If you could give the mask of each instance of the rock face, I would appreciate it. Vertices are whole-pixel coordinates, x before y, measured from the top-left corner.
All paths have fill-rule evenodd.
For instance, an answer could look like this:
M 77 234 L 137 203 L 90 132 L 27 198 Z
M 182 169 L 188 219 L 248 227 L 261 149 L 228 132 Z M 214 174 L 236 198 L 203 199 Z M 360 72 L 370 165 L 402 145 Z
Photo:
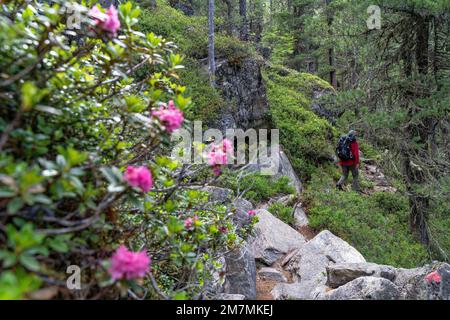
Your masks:
M 335 97 L 335 93 L 331 89 L 315 88 L 314 87 L 313 92 L 311 110 L 319 116 L 326 119 L 333 125 L 335 125 L 338 118 L 342 115 L 343 111 L 333 110 L 332 106 L 334 103 Z M 327 95 L 330 99 L 330 102 L 326 103 L 318 100 Z
M 253 205 L 248 201 L 244 199 L 240 198 L 238 198 L 233 202 L 233 206 L 235 210 L 235 215 L 232 216 L 232 219 L 235 225 L 239 228 L 241 228 L 246 225 L 250 223 L 252 219 L 251 218 L 247 212 L 253 209 Z
M 278 180 L 281 176 L 285 176 L 289 178 L 289 185 L 295 188 L 297 195 L 302 191 L 302 185 L 298 176 L 292 166 L 289 159 L 283 150 L 280 147 L 278 155 L 277 155 L 272 158 L 267 158 L 267 162 L 260 162 L 258 158 L 258 163 L 253 164 L 249 164 L 246 169 L 249 172 L 262 172 L 266 170 L 272 172 L 271 168 L 275 168 L 272 177 L 273 180 Z
M 265 210 L 256 210 L 259 221 L 254 227 L 255 237 L 249 241 L 256 260 L 267 265 L 271 265 L 282 256 L 292 250 L 302 247 L 306 241 L 302 235 L 288 225 L 273 216 L 272 214 Z
M 221 88 L 224 98 L 237 107 L 235 109 L 225 110 L 215 125 L 219 129 L 223 131 L 228 128 L 239 128 L 246 129 L 251 128 L 266 127 L 267 121 L 268 105 L 266 95 L 266 89 L 262 79 L 261 68 L 264 61 L 249 57 L 243 59 L 238 62 L 224 60 L 217 63 L 216 80 L 217 85 Z
M 396 270 L 394 267 L 385 265 L 380 265 L 373 263 L 342 263 L 338 264 L 330 265 L 326 267 L 327 275 L 327 285 L 332 288 L 336 288 L 341 286 L 355 279 L 360 277 L 369 276 L 388 279 L 393 282 L 396 277 Z
M 233 197 L 233 191 L 229 189 L 212 186 L 205 186 L 207 187 L 202 187 L 201 190 L 204 191 L 208 192 L 209 196 L 209 201 L 212 202 L 226 203 L 231 201 Z
M 304 211 L 300 206 L 296 206 L 294 212 L 294 226 L 297 227 L 303 227 L 309 225 L 309 221 Z
M 358 278 L 336 289 L 329 292 L 325 295 L 326 299 L 333 300 L 397 300 L 400 296 L 399 288 L 389 280 L 382 278 L 366 276 Z
M 258 274 L 260 278 L 265 279 L 273 280 L 279 282 L 287 282 L 287 278 L 283 275 L 283 273 L 274 268 L 262 267 L 258 273 Z
M 319 299 L 326 289 L 325 284 L 327 280 L 326 269 L 330 264 L 350 262 L 366 262 L 363 256 L 355 249 L 343 240 L 337 237 L 327 230 L 325 230 L 294 252 L 286 257 L 283 262 L 284 268 L 292 273 L 296 283 L 290 284 L 279 284 L 273 289 L 272 294 L 275 299 Z
M 245 296 L 246 299 L 256 299 L 256 268 L 255 259 L 251 251 L 246 246 L 240 249 L 232 251 L 225 256 L 226 273 L 224 287 L 224 293 L 233 294 L 239 294 Z
M 291 184 L 296 190 L 298 194 L 302 191 L 302 186 L 299 178 L 295 172 L 288 158 L 285 153 L 281 149 L 280 151 L 280 159 L 279 163 L 280 163 L 278 174 L 277 173 L 276 178 L 280 177 L 281 176 L 286 176 L 290 178 Z
M 401 298 L 411 300 L 450 300 L 450 265 L 446 263 L 441 263 L 436 263 L 430 264 L 419 268 L 409 269 L 397 269 L 397 275 L 394 283 L 401 289 Z M 440 275 L 441 279 L 440 283 L 426 281 L 425 277 L 435 270 Z
M 240 294 L 231 294 L 221 293 L 223 294 L 218 294 L 215 298 L 215 300 L 245 300 L 245 296 Z

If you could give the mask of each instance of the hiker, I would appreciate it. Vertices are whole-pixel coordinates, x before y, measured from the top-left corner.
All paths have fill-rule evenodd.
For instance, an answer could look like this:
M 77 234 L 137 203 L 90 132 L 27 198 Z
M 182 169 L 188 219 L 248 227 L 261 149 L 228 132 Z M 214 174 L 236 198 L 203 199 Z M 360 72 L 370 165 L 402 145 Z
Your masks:
M 340 138 L 336 150 L 338 156 L 340 160 L 339 163 L 342 169 L 342 175 L 336 185 L 339 190 L 343 190 L 343 186 L 347 180 L 350 170 L 353 177 L 352 188 L 354 191 L 361 192 L 360 188 L 358 178 L 359 173 L 358 168 L 360 160 L 359 155 L 359 147 L 356 138 L 356 133 L 354 130 L 350 130 L 347 135 Z

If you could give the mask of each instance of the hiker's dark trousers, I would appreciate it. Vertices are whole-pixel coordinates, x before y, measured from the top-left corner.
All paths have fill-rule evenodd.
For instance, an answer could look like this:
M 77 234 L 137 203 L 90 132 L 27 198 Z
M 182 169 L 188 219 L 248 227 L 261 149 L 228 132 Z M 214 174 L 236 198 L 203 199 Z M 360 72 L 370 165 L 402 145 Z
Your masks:
M 357 165 L 351 166 L 344 166 L 346 165 L 342 166 L 341 165 L 343 174 L 337 183 L 337 186 L 343 186 L 348 178 L 350 170 L 351 172 L 353 177 L 352 188 L 354 191 L 360 191 L 359 180 L 358 175 L 359 177 L 359 172 L 358 167 Z

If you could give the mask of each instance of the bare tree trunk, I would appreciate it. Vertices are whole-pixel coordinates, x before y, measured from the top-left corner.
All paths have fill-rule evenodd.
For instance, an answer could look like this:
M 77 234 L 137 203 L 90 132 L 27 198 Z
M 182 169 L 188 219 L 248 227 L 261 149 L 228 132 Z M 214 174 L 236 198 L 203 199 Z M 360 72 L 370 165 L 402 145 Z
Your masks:
M 248 30 L 247 11 L 247 5 L 246 0 L 239 0 L 239 13 L 241 18 L 240 39 L 244 41 L 247 41 L 248 39 Z
M 211 86 L 215 86 L 215 73 L 216 69 L 215 60 L 214 37 L 214 11 L 215 7 L 214 0 L 208 0 L 208 22 L 209 26 L 208 37 L 208 59 L 209 75 Z
M 332 86 L 336 89 L 337 87 L 337 81 L 335 63 L 335 56 L 334 47 L 331 46 L 328 50 L 328 61 L 330 69 L 329 76 L 329 81 Z M 326 16 L 328 28 L 328 33 L 331 39 L 333 35 L 332 30 L 332 26 L 334 17 L 334 13 L 331 10 L 330 5 L 332 0 L 325 0 L 326 6 Z
M 233 22 L 233 15 L 232 0 L 224 0 L 227 10 L 227 32 L 231 37 L 233 34 L 234 29 Z

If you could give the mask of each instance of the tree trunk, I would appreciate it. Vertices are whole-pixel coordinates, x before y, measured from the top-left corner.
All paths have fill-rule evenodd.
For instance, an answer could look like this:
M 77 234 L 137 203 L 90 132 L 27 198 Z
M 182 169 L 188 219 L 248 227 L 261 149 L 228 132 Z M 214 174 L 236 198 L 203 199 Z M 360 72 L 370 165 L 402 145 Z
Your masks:
M 234 29 L 233 22 L 233 15 L 232 0 L 224 0 L 227 10 L 227 31 L 228 35 L 232 36 L 233 34 Z
M 410 154 L 407 154 L 405 164 L 408 191 L 409 195 L 410 209 L 410 227 L 412 231 L 420 240 L 424 244 L 428 246 L 430 242 L 427 224 L 428 215 L 430 203 L 428 195 L 422 194 L 414 189 L 418 185 L 424 184 L 426 181 L 423 171 L 423 169 L 413 164 Z M 415 33 L 415 52 L 418 74 L 421 76 L 426 76 L 428 72 L 429 60 L 428 52 L 429 40 L 429 19 L 416 15 L 414 18 L 416 22 Z M 420 141 L 416 141 L 420 145 L 426 146 L 429 139 L 429 130 L 433 122 L 431 118 L 425 116 L 420 123 L 416 124 L 412 123 L 408 129 L 411 141 L 418 136 Z M 430 95 L 426 92 L 420 92 L 414 97 L 420 99 L 425 98 Z M 410 117 L 413 117 L 415 110 L 410 111 Z M 405 64 L 409 67 L 410 63 Z M 425 150 L 419 150 L 420 153 Z M 411 70 L 406 71 L 411 73 Z
M 246 0 L 239 0 L 239 12 L 241 19 L 240 38 L 240 39 L 244 41 L 248 41 L 248 30 L 247 11 L 247 5 Z
M 214 0 L 208 0 L 208 22 L 209 26 L 208 37 L 208 57 L 209 75 L 211 86 L 215 86 L 215 73 L 216 69 L 215 60 L 214 37 L 214 8 L 215 10 Z
M 336 89 L 337 87 L 336 66 L 335 68 L 335 55 L 334 48 L 332 45 L 328 50 L 328 61 L 330 70 L 329 73 L 329 81 L 332 86 Z M 329 38 L 332 39 L 333 37 L 332 26 L 334 17 L 334 13 L 331 10 L 330 5 L 332 0 L 325 0 L 326 6 L 326 17 L 328 29 Z

